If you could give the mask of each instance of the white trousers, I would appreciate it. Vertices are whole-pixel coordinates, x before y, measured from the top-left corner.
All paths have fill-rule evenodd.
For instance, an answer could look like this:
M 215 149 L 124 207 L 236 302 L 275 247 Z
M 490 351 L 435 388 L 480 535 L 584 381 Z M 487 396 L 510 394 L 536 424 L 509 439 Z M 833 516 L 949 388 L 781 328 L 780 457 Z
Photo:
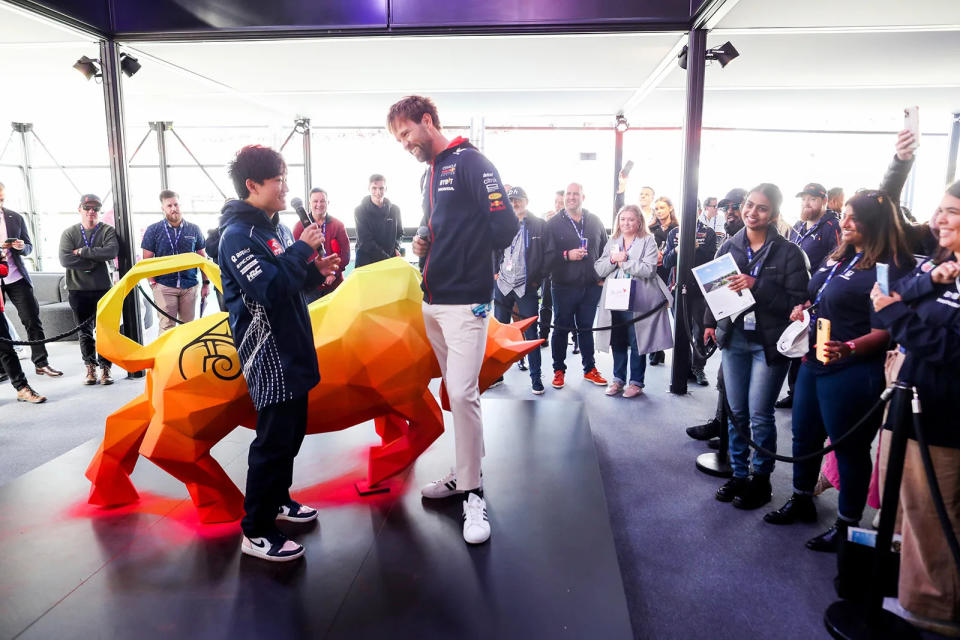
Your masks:
M 481 460 L 484 454 L 481 411 L 478 379 L 484 356 L 487 332 L 487 318 L 477 318 L 471 311 L 475 304 L 447 305 L 423 303 L 423 315 L 427 335 L 439 363 L 453 413 L 456 460 L 457 488 L 464 491 L 479 488 L 480 482 Z

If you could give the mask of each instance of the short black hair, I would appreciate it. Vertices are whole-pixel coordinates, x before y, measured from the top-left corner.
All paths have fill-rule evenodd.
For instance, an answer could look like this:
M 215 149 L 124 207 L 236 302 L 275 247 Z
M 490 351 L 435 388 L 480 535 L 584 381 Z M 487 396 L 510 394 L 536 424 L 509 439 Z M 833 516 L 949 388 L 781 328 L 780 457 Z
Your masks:
M 166 199 L 173 198 L 179 198 L 179 195 L 175 192 L 168 189 L 163 189 L 159 194 L 159 199 L 161 203 Z
M 368 181 L 368 185 L 373 183 L 376 182 L 381 181 L 385 182 L 385 177 L 381 174 L 375 173 L 370 176 Z
M 260 145 L 248 145 L 238 151 L 235 158 L 228 166 L 228 173 L 233 183 L 238 196 L 243 201 L 251 195 L 246 185 L 247 178 L 258 184 L 261 184 L 267 180 L 283 174 L 286 170 L 286 165 L 281 154 L 271 148 Z
M 424 115 L 430 114 L 433 126 L 438 130 L 442 129 L 436 106 L 429 97 L 411 95 L 403 98 L 391 106 L 387 118 L 387 128 L 393 134 L 395 123 L 404 119 L 409 120 L 415 124 L 420 124 Z

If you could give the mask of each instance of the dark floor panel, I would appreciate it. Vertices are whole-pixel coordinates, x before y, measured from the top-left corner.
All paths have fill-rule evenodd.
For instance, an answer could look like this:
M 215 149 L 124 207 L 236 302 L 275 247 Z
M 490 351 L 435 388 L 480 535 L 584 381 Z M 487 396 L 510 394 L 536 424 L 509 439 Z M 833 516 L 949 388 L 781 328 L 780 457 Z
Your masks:
M 19 544 L 23 554 L 0 557 L 0 636 L 29 638 L 272 637 L 458 636 L 463 637 L 553 636 L 627 638 L 632 635 L 592 438 L 581 404 L 496 400 L 484 402 L 488 455 L 483 469 L 494 532 L 490 544 L 470 549 L 461 539 L 458 503 L 422 504 L 416 487 L 443 474 L 452 462 L 452 438 L 445 437 L 423 456 L 409 478 L 393 480 L 393 492 L 360 500 L 351 485 L 364 474 L 365 447 L 374 441 L 373 425 L 307 438 L 296 467 L 295 496 L 322 509 L 318 524 L 296 533 L 308 549 L 305 561 L 282 566 L 239 556 L 239 525 L 200 526 L 183 487 L 142 459 L 133 478 L 144 499 L 137 506 L 105 513 L 84 505 L 88 485 L 82 473 L 97 444 L 90 442 L 0 489 L 0 540 Z M 238 430 L 213 451 L 233 480 L 243 487 L 248 431 Z M 36 570 L 37 554 L 43 552 L 44 568 Z

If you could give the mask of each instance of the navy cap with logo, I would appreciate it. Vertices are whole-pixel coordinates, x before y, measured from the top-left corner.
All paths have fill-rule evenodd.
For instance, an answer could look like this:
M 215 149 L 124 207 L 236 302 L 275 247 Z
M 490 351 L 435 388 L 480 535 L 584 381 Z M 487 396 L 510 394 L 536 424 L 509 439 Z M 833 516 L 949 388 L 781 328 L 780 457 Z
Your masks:
M 511 188 L 508 192 L 508 199 L 529 199 L 524 189 L 518 186 L 516 186 Z
M 746 190 L 741 188 L 734 188 L 727 193 L 726 196 L 717 203 L 717 208 L 725 208 L 731 205 L 741 205 L 747 194 Z
M 800 197 L 804 195 L 808 195 L 819 198 L 827 198 L 827 192 L 823 185 L 816 183 L 808 183 L 800 192 L 796 194 L 796 197 Z
M 97 195 L 93 194 L 85 194 L 81 197 L 79 207 L 89 204 L 95 204 L 102 207 L 102 201 Z

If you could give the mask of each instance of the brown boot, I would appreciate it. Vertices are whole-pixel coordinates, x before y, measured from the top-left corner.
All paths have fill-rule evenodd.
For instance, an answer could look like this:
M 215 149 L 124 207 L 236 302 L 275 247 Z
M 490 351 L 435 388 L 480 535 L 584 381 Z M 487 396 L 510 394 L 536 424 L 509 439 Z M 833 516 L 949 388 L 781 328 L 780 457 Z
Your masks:
M 102 366 L 101 371 L 100 384 L 105 385 L 111 385 L 114 381 L 111 376 L 109 366 Z
M 86 385 L 97 385 L 96 369 L 96 365 L 92 364 L 86 364 L 86 375 L 83 382 Z
M 46 401 L 46 397 L 39 395 L 28 385 L 18 390 L 17 397 L 18 402 L 25 402 L 37 404 L 42 403 Z

